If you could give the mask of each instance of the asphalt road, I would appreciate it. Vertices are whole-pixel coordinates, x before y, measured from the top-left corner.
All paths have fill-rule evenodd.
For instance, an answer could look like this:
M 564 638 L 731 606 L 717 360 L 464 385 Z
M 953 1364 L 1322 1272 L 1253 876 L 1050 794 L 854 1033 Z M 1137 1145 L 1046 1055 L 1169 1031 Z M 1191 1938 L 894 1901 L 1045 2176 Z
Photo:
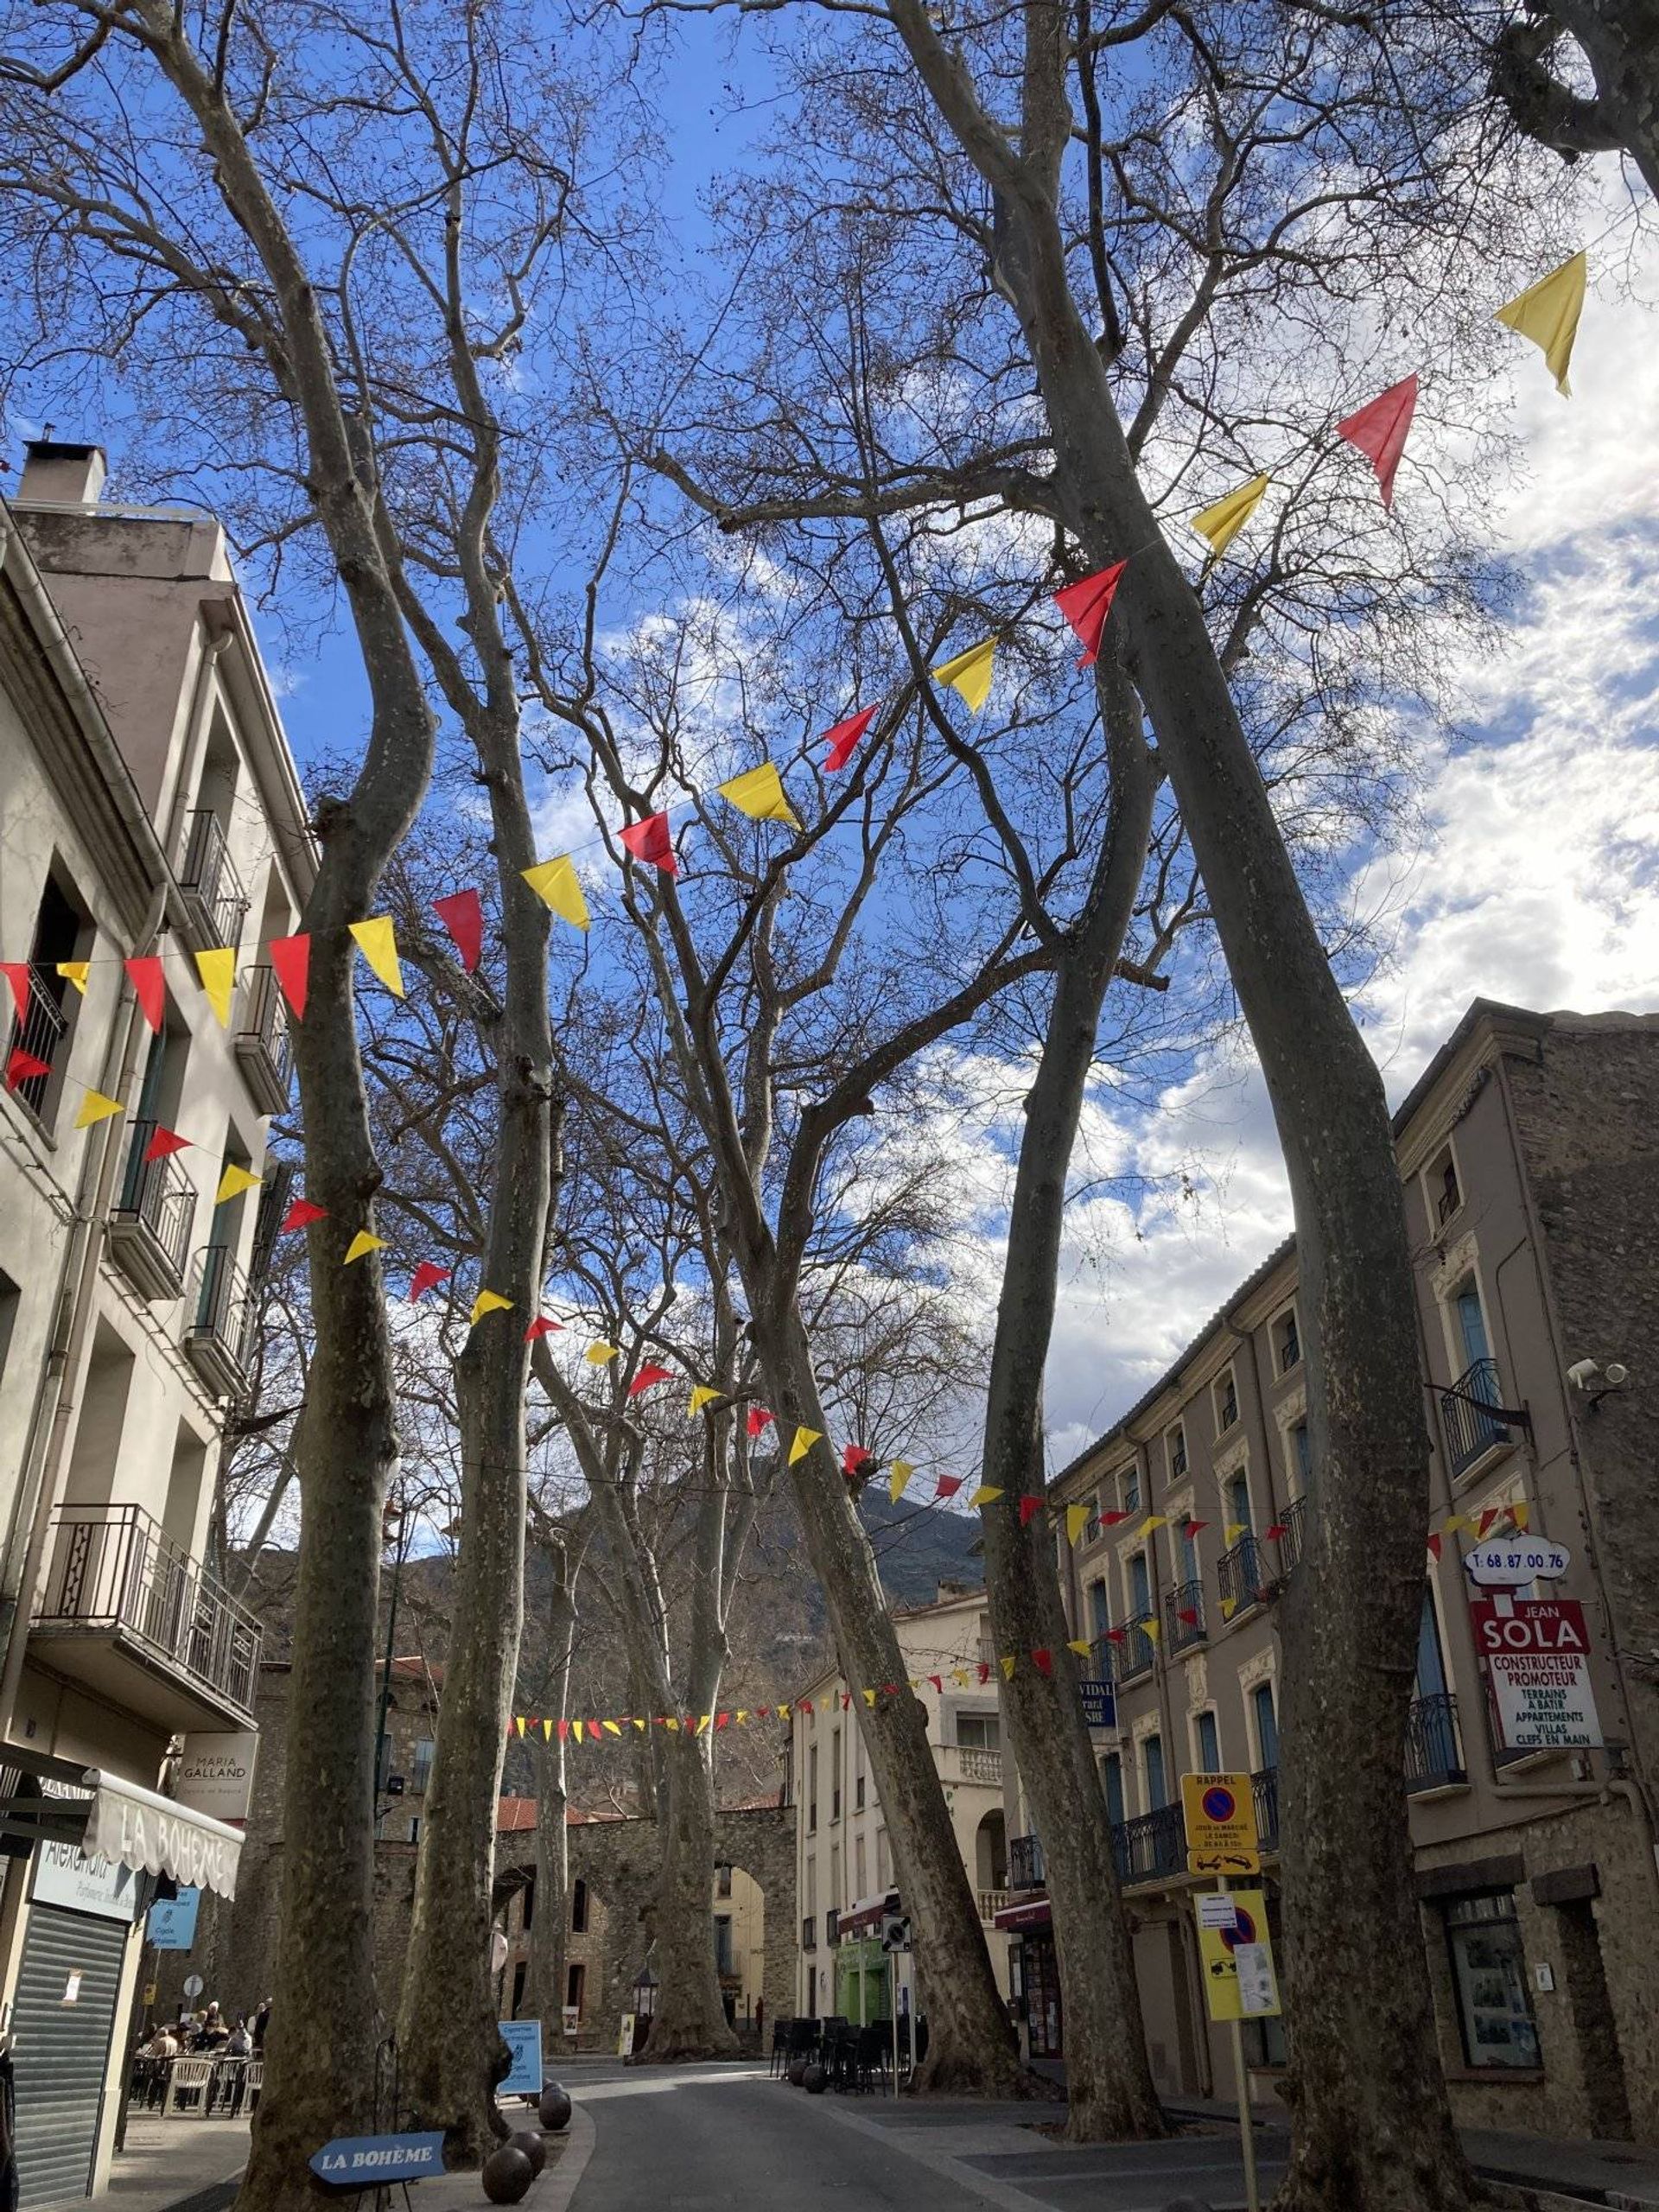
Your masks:
M 1185 2135 L 1163 2145 L 1071 2148 L 1035 2131 L 1030 2122 L 1056 2117 L 1048 2107 L 902 2101 L 896 2107 L 874 2097 L 809 2096 L 752 2067 L 582 2068 L 565 2078 L 595 2126 L 594 2154 L 575 2189 L 569 2212 L 775 2212 L 781 2203 L 798 2212 L 960 2212 L 965 2202 L 1003 2212 L 1160 2212 L 1173 2200 L 1192 2196 L 1222 2212 L 1244 2203 L 1236 2138 L 1227 2132 Z M 1265 2201 L 1281 2170 L 1262 2143 L 1262 2177 Z

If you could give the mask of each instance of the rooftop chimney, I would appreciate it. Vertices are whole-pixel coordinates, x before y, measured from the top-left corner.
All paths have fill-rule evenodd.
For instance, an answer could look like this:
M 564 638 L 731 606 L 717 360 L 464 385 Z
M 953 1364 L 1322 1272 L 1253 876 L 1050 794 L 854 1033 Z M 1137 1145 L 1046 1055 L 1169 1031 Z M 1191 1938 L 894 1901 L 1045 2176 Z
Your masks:
M 17 501 L 56 505 L 89 505 L 97 504 L 107 474 L 105 453 L 97 445 L 39 438 L 27 442 L 25 462 L 16 493 Z

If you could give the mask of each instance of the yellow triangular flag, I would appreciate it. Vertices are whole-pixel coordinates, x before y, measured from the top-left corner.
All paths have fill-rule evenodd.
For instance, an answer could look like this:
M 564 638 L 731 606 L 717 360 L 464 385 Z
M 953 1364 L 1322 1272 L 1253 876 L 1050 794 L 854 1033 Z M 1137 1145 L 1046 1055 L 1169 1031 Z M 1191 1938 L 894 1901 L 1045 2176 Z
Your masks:
M 1224 1619 L 1230 1619 L 1237 1608 L 1237 1600 L 1234 1598 L 1224 1596 L 1219 1602 Z
M 1220 556 L 1249 519 L 1266 492 L 1270 480 L 1267 474 L 1258 474 L 1192 518 L 1192 528 L 1209 541 L 1213 556 Z
M 788 803 L 777 766 L 770 760 L 717 786 L 719 793 L 745 815 L 755 820 L 775 820 L 799 830 L 801 823 Z
M 216 1206 L 259 1184 L 262 1179 L 249 1170 L 236 1164 L 227 1164 L 224 1169 L 215 1192 L 213 1203 Z
M 512 1311 L 512 1301 L 488 1289 L 482 1289 L 477 1294 L 469 1315 L 469 1326 L 474 1325 L 484 1316 L 495 1311 Z
M 55 963 L 56 973 L 69 982 L 81 996 L 86 995 L 90 971 L 90 961 L 69 961 Z
M 797 1426 L 790 1449 L 787 1464 L 795 1465 L 807 1455 L 814 1445 L 822 1440 L 822 1433 L 804 1426 Z
M 551 1719 L 544 1719 L 542 1722 L 544 1741 L 550 1743 L 552 1738 L 555 1724 Z
M 1154 1618 L 1147 1618 L 1139 1624 L 1142 1632 L 1148 1639 L 1155 1643 L 1160 1639 L 1160 1627 L 1159 1623 Z
M 1016 1662 L 1014 1655 L 1003 1655 L 999 1661 L 1005 1679 L 1011 1680 L 1015 1669 Z
M 221 1027 L 228 1029 L 234 980 L 236 953 L 233 949 L 215 949 L 205 952 L 198 951 L 194 956 L 201 986 Z
M 664 1725 L 671 1732 L 678 1732 L 680 1726 L 677 1717 L 665 1717 Z
M 597 1366 L 603 1366 L 619 1356 L 619 1347 L 600 1341 L 588 1345 L 583 1355 L 585 1361 Z
M 524 1716 L 518 1716 L 515 1720 L 515 1726 L 518 1735 L 522 1738 L 524 1733 L 527 1721 Z
M 1065 1529 L 1068 1543 L 1074 1546 L 1079 1541 L 1090 1516 L 1090 1509 L 1086 1503 L 1073 1503 L 1067 1506 L 1065 1512 Z
M 1518 1532 L 1527 1532 L 1529 1528 L 1530 1510 L 1528 1504 L 1519 1502 L 1509 1509 L 1513 1525 Z
M 1454 1515 L 1448 1517 L 1444 1526 L 1444 1533 L 1448 1535 L 1463 1533 L 1478 1535 L 1478 1527 L 1477 1522 L 1460 1515 Z
M 988 701 L 992 684 L 996 641 L 993 639 L 972 648 L 931 671 L 934 679 L 956 690 L 970 710 L 977 712 Z
M 1249 1532 L 1247 1524 L 1232 1523 L 1225 1526 L 1224 1532 L 1224 1544 L 1230 1548 Z
M 385 1248 L 387 1240 L 384 1240 L 366 1230 L 359 1230 L 353 1237 L 346 1253 L 342 1264 L 350 1264 L 373 1251 Z
M 589 927 L 589 912 L 573 860 L 568 855 L 558 855 L 522 872 L 525 881 L 559 917 L 584 931 Z
M 740 1708 L 736 1712 L 734 1717 L 735 1725 L 743 1725 L 747 1721 L 748 1716 L 747 1710 Z
M 125 1111 L 120 1103 L 94 1090 L 87 1090 L 73 1126 L 79 1130 Z
M 620 1737 L 621 1730 L 617 1723 L 607 1719 L 601 1724 L 606 1732 L 614 1736 Z
M 1067 1648 L 1073 1653 L 1082 1656 L 1088 1656 L 1091 1652 L 1093 1647 L 1087 1639 L 1069 1639 Z
M 713 1714 L 704 1713 L 698 1718 L 695 1732 L 700 1734 L 709 1728 L 712 1723 Z
M 573 1734 L 578 1742 L 584 1740 L 584 1731 L 585 1724 L 580 1719 L 572 1722 L 571 1726 Z
M 1001 1498 L 1004 1494 L 1003 1489 L 981 1484 L 970 1496 L 968 1502 L 970 1508 L 985 1506 Z
M 642 1718 L 632 1718 L 631 1724 L 638 1732 L 645 1732 L 647 1722 Z
M 1157 1529 L 1167 1525 L 1166 1517 L 1160 1515 L 1147 1515 L 1137 1532 L 1137 1535 L 1144 1537 Z
M 787 1720 L 790 1716 L 791 1708 L 786 1703 L 776 1707 L 777 1716 L 781 1719 Z
M 966 1668 L 957 1667 L 951 1669 L 951 1678 L 961 1687 L 966 1687 L 970 1680 Z
M 892 1465 L 889 1486 L 890 1501 L 897 1503 L 901 1497 L 914 1471 L 913 1465 L 897 1459 Z
M 400 998 L 406 995 L 391 917 L 381 916 L 348 925 L 349 930 L 369 966 L 388 989 Z
M 705 1406 L 723 1395 L 718 1387 L 700 1385 L 693 1387 L 688 1408 L 688 1416 L 694 1416 Z
M 1570 397 L 1568 373 L 1573 347 L 1585 300 L 1587 257 L 1582 249 L 1565 264 L 1497 311 L 1497 319 L 1537 345 L 1543 353 L 1560 393 Z
M 861 1693 L 868 1707 L 874 1708 L 876 1702 L 876 1691 L 873 1688 L 865 1688 Z

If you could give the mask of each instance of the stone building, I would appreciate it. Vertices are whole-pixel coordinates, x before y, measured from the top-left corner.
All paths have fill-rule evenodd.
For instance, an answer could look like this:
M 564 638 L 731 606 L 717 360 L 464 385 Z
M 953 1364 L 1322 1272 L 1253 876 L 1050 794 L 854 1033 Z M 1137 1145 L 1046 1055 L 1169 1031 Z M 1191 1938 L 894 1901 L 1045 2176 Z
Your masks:
M 799 1941 L 792 2009 L 803 2016 L 891 2018 L 891 1961 L 881 1950 L 879 1929 L 895 1878 L 887 1821 L 876 1796 L 861 1727 L 861 1688 L 831 1671 L 801 1687 L 791 1706 L 791 1784 L 798 1811 L 795 1888 Z M 998 1913 L 1008 1902 L 1005 1777 L 996 1684 L 978 1681 L 978 1669 L 993 1656 L 984 1592 L 945 1584 L 935 1602 L 893 1613 L 900 1651 L 927 1715 L 930 1743 L 1001 1986 L 1005 1986 L 1009 1937 L 995 1927 Z
M 1651 1452 L 1659 1409 L 1659 1016 L 1541 1014 L 1477 1001 L 1400 1106 L 1394 1123 L 1413 1248 L 1433 1485 L 1416 1688 L 1403 1758 L 1442 2061 L 1465 2122 L 1565 2134 L 1659 2139 L 1659 2007 L 1650 1965 L 1659 1929 L 1654 1789 L 1659 1776 L 1659 1537 Z M 1096 1733 L 1103 1799 L 1131 1912 L 1154 2074 L 1168 2093 L 1228 2094 L 1228 2056 L 1205 2016 L 1179 1803 L 1184 1771 L 1249 1770 L 1263 1840 L 1269 1926 L 1277 1920 L 1278 1596 L 1295 1573 L 1318 1484 L 1309 1448 L 1302 1350 L 1315 1318 L 1300 1307 L 1294 1240 L 1271 1255 L 1147 1394 L 1052 1485 L 1057 1529 L 1069 1504 L 1089 1510 L 1083 1541 L 1058 1548 L 1074 1634 L 1095 1639 L 1095 1674 L 1116 1685 L 1116 1729 Z M 1525 1640 L 1529 1593 L 1587 1624 L 1589 1656 L 1567 1670 L 1590 1691 L 1599 1726 L 1576 1725 L 1573 1688 L 1560 1721 L 1525 1721 L 1491 1624 Z M 1036 2052 L 1064 2053 L 1064 2006 L 1042 1883 L 1041 1839 L 1022 1832 L 1010 1844 L 1012 1968 Z M 1567 1570 L 1510 1592 L 1473 1584 L 1464 1562 L 1481 1535 L 1564 1544 Z M 1277 2021 L 1246 2024 L 1256 2094 L 1269 2096 L 1284 2049 Z
M 106 2180 L 140 1954 L 139 1920 L 160 1877 L 229 1893 L 236 1884 L 262 1632 L 213 1555 L 213 1503 L 226 1421 L 249 1388 L 251 1289 L 279 1217 L 283 1178 L 265 1169 L 266 1119 L 289 1103 L 289 1048 L 279 1001 L 255 947 L 292 926 L 315 879 L 315 859 L 299 785 L 221 528 L 199 510 L 142 510 L 103 503 L 104 456 L 95 447 L 35 441 L 13 505 L 0 508 L 0 956 L 8 964 L 0 1104 L 0 1999 L 15 2054 L 21 2196 L 24 2206 L 99 2190 Z M 234 953 L 237 978 L 225 1021 L 210 1007 L 194 956 Z M 160 1001 L 147 1009 L 125 961 L 160 959 Z M 227 1166 L 261 1179 L 216 1204 Z M 151 1154 L 162 1129 L 188 1140 L 184 1149 Z

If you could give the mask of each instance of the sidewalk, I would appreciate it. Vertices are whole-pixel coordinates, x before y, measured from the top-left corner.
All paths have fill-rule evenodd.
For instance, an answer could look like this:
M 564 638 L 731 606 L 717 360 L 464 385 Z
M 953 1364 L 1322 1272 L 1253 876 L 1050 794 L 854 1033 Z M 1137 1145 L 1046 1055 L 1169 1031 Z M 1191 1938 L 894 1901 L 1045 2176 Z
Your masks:
M 175 2118 L 164 2120 L 156 2114 L 130 2112 L 128 2118 L 125 2148 L 113 2160 L 107 2200 L 111 2212 L 170 2212 L 170 2208 L 190 2202 L 194 2212 L 213 2212 L 230 2202 L 249 2154 L 250 2118 L 202 2120 Z

